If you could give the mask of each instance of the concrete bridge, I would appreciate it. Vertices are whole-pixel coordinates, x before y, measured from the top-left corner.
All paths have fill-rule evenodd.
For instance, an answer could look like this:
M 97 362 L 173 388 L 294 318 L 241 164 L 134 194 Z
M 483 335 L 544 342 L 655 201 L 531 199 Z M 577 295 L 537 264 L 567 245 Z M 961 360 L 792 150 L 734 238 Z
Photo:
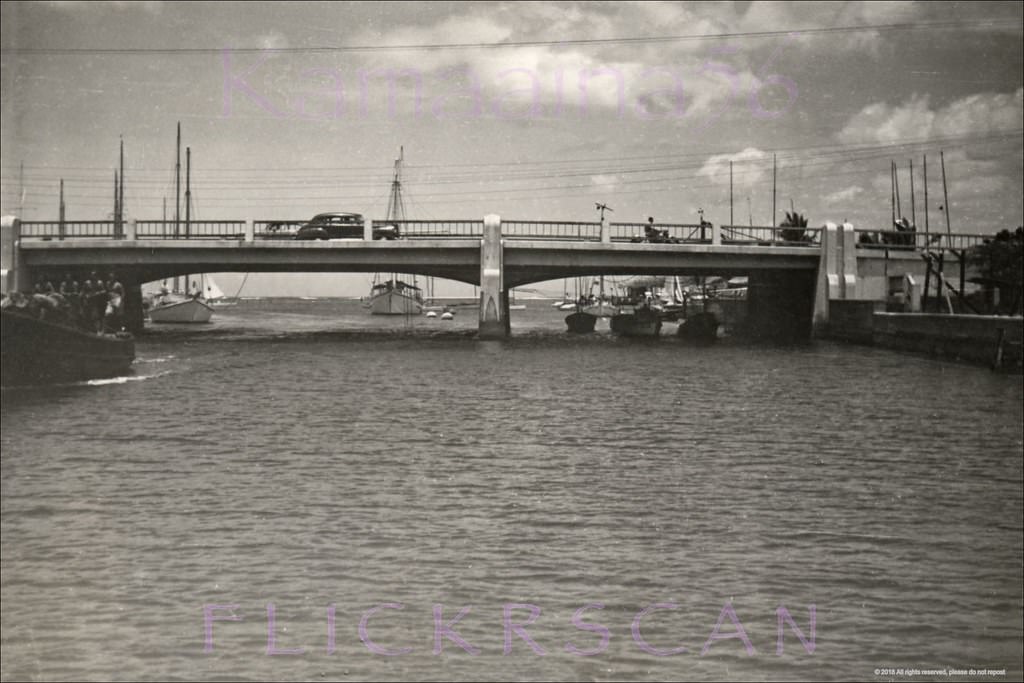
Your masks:
M 921 234 L 856 231 L 851 224 L 808 228 L 658 224 L 671 241 L 666 243 L 637 242 L 646 224 L 539 221 L 506 221 L 492 214 L 480 220 L 396 221 L 404 238 L 392 241 L 372 240 L 373 220 L 364 221 L 363 240 L 293 241 L 285 228 L 303 221 L 210 221 L 182 223 L 155 221 L 23 222 L 11 217 L 2 219 L 3 291 L 29 291 L 40 276 L 56 281 L 66 272 L 115 271 L 126 288 L 126 313 L 132 329 L 142 329 L 142 283 L 180 275 L 215 272 L 398 272 L 451 279 L 480 286 L 480 336 L 497 339 L 509 334 L 509 293 L 513 287 L 560 278 L 605 275 L 748 275 L 748 324 L 755 335 L 805 339 L 828 322 L 829 299 L 886 299 L 895 287 L 919 287 L 926 270 L 926 253 L 953 251 L 962 259 L 967 248 L 983 239 L 976 235 L 941 235 L 939 241 Z

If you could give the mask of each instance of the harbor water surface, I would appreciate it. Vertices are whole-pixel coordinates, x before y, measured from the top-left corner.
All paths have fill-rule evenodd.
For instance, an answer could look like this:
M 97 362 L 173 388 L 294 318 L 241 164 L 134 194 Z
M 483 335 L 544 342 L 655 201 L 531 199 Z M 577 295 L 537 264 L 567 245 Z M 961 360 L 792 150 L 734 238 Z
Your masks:
M 476 340 L 476 311 L 462 311 L 454 321 L 370 317 L 355 301 L 255 300 L 219 310 L 211 326 L 154 328 L 139 340 L 133 377 L 55 388 L 5 389 L 2 410 L 2 679 L 651 680 L 902 680 L 884 670 L 1006 670 L 999 680 L 1020 680 L 1022 664 L 1022 389 L 1019 377 L 887 351 L 827 344 L 685 346 L 671 332 L 653 341 L 565 334 L 562 314 L 540 301 L 513 313 L 513 336 L 503 343 Z M 978 680 L 977 676 L 933 675 L 922 679 Z

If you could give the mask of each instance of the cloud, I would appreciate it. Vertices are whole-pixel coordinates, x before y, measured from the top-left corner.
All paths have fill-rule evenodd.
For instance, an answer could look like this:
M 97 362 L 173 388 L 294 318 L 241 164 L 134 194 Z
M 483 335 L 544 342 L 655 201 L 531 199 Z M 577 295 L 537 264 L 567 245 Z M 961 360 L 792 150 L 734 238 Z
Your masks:
M 157 0 L 150 0 L 142 2 L 132 2 L 125 0 L 52 0 L 46 4 L 56 9 L 74 11 L 84 10 L 91 11 L 98 9 L 135 10 L 142 10 L 151 14 L 158 14 L 163 10 L 164 2 Z
M 838 191 L 828 194 L 823 197 L 823 201 L 828 205 L 845 203 L 851 201 L 864 192 L 864 188 L 858 185 L 854 185 Z
M 764 151 L 751 147 L 735 154 L 724 154 L 710 156 L 699 171 L 697 175 L 706 177 L 713 183 L 724 185 L 728 185 L 730 181 L 729 164 L 733 161 L 733 181 L 735 185 L 740 187 L 754 185 L 762 181 L 770 171 L 771 167 L 769 154 Z
M 868 105 L 852 117 L 838 134 L 839 140 L 846 143 L 887 143 L 915 139 L 985 135 L 996 132 L 1019 129 L 1024 112 L 1024 88 L 1019 88 L 1013 93 L 979 93 L 957 100 L 937 110 L 931 108 L 928 96 L 914 94 L 902 105 L 893 106 L 883 102 Z
M 590 179 L 593 186 L 610 191 L 614 190 L 618 187 L 620 180 L 618 176 L 607 174 L 600 174 L 596 175 L 592 175 Z

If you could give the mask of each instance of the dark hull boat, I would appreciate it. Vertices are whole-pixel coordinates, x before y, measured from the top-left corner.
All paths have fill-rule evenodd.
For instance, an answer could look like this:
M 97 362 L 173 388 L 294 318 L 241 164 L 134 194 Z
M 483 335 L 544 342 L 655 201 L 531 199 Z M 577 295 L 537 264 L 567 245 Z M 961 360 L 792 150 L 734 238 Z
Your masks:
M 661 316 L 657 312 L 648 308 L 638 308 L 632 313 L 625 313 L 613 316 L 610 320 L 611 331 L 622 336 L 641 337 L 658 337 L 662 326 Z
M 584 334 L 594 332 L 597 316 L 591 314 L 583 311 L 578 311 L 567 316 L 565 319 L 569 333 Z
M 717 341 L 719 323 L 716 317 L 711 313 L 699 313 L 690 316 L 679 326 L 677 334 L 681 337 L 694 342 L 704 344 L 709 344 Z
M 5 309 L 2 313 L 2 370 L 0 382 L 4 386 L 47 384 L 113 377 L 128 374 L 135 357 L 134 339 L 129 335 L 98 335 L 67 325 L 50 322 Z

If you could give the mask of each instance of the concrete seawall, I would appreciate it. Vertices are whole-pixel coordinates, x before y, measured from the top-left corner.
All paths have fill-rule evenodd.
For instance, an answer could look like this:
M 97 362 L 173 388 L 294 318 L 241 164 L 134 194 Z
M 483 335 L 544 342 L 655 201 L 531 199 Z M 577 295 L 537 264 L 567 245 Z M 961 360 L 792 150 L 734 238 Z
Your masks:
M 830 301 L 830 319 L 827 334 L 828 338 L 898 350 L 919 352 L 942 358 L 964 361 L 991 366 L 998 365 L 1004 369 L 1020 371 L 1022 360 L 1022 339 L 1024 335 L 1024 318 L 1017 316 L 958 315 L 884 312 L 884 303 L 871 301 L 834 301 Z

